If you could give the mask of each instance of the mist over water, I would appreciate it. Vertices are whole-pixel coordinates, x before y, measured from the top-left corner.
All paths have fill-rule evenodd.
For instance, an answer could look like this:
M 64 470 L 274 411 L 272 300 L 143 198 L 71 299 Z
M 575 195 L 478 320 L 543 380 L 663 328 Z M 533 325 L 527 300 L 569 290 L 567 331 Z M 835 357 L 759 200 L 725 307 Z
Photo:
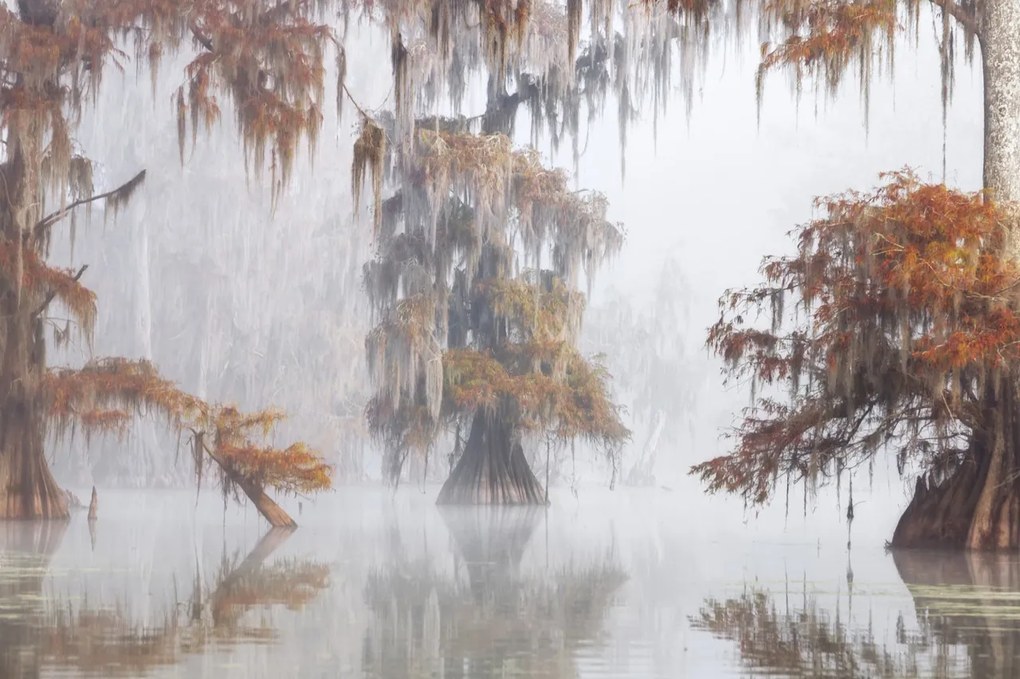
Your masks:
M 52 362 L 78 365 L 91 354 L 149 358 L 186 390 L 249 407 L 274 403 L 292 416 L 279 438 L 303 437 L 335 463 L 342 485 L 322 498 L 282 501 L 301 526 L 295 533 L 270 532 L 255 511 L 195 490 L 174 438 L 150 422 L 118 440 L 60 441 L 53 462 L 61 481 L 85 493 L 92 482 L 100 486 L 100 520 L 90 526 L 81 512 L 67 524 L 0 524 L 0 677 L 361 677 L 365 678 L 859 676 L 1001 677 L 1020 676 L 1020 558 L 928 553 L 890 554 L 884 548 L 911 489 L 884 460 L 853 475 L 854 523 L 847 524 L 848 479 L 818 490 L 781 489 L 772 506 L 749 511 L 738 498 L 705 497 L 687 468 L 727 449 L 720 433 L 748 401 L 745 391 L 721 386 L 717 362 L 703 351 L 705 328 L 718 318 L 716 301 L 726 288 L 753 283 L 762 255 L 791 252 L 787 231 L 811 217 L 814 196 L 876 185 L 879 172 L 913 165 L 923 177 L 941 178 L 942 159 L 937 50 L 927 33 L 897 56 L 894 81 L 873 82 L 866 128 L 856 83 L 848 82 L 837 100 L 794 99 L 778 75 L 767 89 L 759 121 L 753 90 L 757 45 L 731 45 L 712 52 L 689 117 L 673 105 L 652 130 L 651 113 L 630 133 L 624 180 L 613 112 L 591 123 L 573 182 L 608 194 L 611 216 L 627 225 L 626 245 L 592 289 L 582 346 L 604 354 L 634 433 L 616 471 L 581 447 L 553 451 L 551 505 L 534 509 L 440 509 L 433 504 L 447 468 L 440 453 L 430 465 L 410 464 L 398 490 L 381 487 L 380 450 L 367 434 L 363 408 L 370 392 L 362 342 L 371 324 L 360 269 L 372 256 L 370 220 L 356 218 L 349 190 L 353 126 L 327 112 L 319 147 L 296 160 L 294 180 L 273 206 L 268 189 L 249 177 L 228 126 L 186 151 L 186 166 L 178 166 L 174 113 L 162 98 L 184 64 L 165 64 L 150 91 L 147 74 L 120 74 L 82 126 L 81 144 L 103 162 L 97 187 L 147 167 L 147 184 L 117 218 L 56 237 L 53 260 L 62 265 L 95 264 L 84 281 L 100 295 L 96 346 L 53 353 Z M 947 122 L 947 180 L 968 191 L 980 185 L 980 73 L 961 68 Z M 347 85 L 363 100 L 379 106 L 389 97 L 388 41 L 367 30 L 348 39 L 368 67 L 351 71 Z M 543 450 L 533 445 L 527 452 L 544 483 Z M 528 121 L 520 122 L 517 142 L 528 143 Z M 569 151 L 548 158 L 572 169 Z M 124 490 L 147 484 L 178 489 Z
M 1017 625 L 1020 560 L 970 555 L 888 554 L 868 530 L 855 535 L 850 551 L 843 531 L 812 531 L 806 519 L 793 517 L 783 526 L 712 531 L 709 506 L 693 514 L 672 493 L 645 490 L 554 492 L 554 508 L 437 508 L 431 499 L 437 488 L 389 490 L 347 486 L 314 503 L 301 503 L 302 529 L 292 533 L 266 530 L 253 512 L 222 507 L 220 497 L 173 491 L 113 491 L 104 496 L 104 519 L 91 528 L 80 514 L 68 524 L 8 523 L 0 534 L 0 672 L 3 676 L 188 677 L 429 677 L 1010 676 L 1020 635 Z

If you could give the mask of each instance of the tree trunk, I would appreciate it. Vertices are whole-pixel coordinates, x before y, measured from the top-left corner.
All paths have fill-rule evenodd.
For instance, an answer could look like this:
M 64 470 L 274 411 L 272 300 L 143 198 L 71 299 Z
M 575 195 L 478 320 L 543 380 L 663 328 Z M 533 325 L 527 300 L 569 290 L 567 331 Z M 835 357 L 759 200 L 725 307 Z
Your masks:
M 474 416 L 468 440 L 463 453 L 440 492 L 437 503 L 447 505 L 502 505 L 543 504 L 542 489 L 524 455 L 520 440 L 511 423 L 495 415 L 488 415 L 479 411 Z
M 206 451 L 217 464 L 244 493 L 260 513 L 273 528 L 296 528 L 297 524 L 282 507 L 277 504 L 272 498 L 267 495 L 262 487 L 248 482 L 231 472 L 225 465 L 223 460 L 210 448 L 206 446 Z
M 0 411 L 0 519 L 68 519 L 69 515 L 66 495 L 56 484 L 44 455 L 44 440 L 46 421 L 41 389 L 45 368 L 45 344 L 41 314 L 45 299 L 38 289 L 25 286 L 22 274 L 23 254 L 18 252 L 16 269 L 0 277 Z M 39 200 L 33 181 L 26 171 L 25 157 L 17 139 L 13 136 L 7 140 L 12 159 L 0 167 L 0 178 L 8 189 L 0 205 L 0 243 L 15 248 L 32 246 L 23 240 L 24 224 L 34 224 L 38 210 L 21 207 L 34 205 Z
M 1012 203 L 1020 201 L 1020 42 L 1016 38 L 1020 25 L 1020 0 L 983 0 L 979 35 L 984 79 L 984 187 L 996 202 Z M 1020 231 L 1014 222 L 1010 231 L 1009 254 L 1016 259 L 1020 253 Z
M 43 443 L 44 422 L 33 394 L 20 394 L 4 398 L 0 404 L 0 519 L 69 519 L 69 511 L 66 497 L 53 478 L 44 455 Z M 10 382 L 0 379 L 0 390 L 8 388 Z
M 983 431 L 977 432 L 972 443 L 971 454 L 950 478 L 930 485 L 923 479 L 918 480 L 914 496 L 898 524 L 892 540 L 893 547 L 938 547 L 981 550 L 1017 550 L 1020 545 L 1020 433 L 1016 419 L 1017 395 L 1020 391 L 1020 373 L 1010 365 L 1003 370 L 998 386 L 986 389 Z M 995 202 L 1004 215 L 1007 228 L 1004 256 L 1020 264 L 1020 42 L 1016 38 L 1020 23 L 1020 0 L 985 0 L 981 6 L 979 34 L 984 81 L 984 185 L 988 199 Z
M 971 454 L 950 478 L 936 484 L 919 478 L 912 500 L 897 525 L 892 542 L 893 547 L 932 547 L 981 550 L 1017 550 L 1020 546 L 1020 429 L 1016 420 L 1017 396 L 1020 391 L 1020 372 L 1009 365 L 1001 378 L 998 392 L 986 394 L 985 431 L 978 434 L 972 444 Z M 1020 265 L 1020 41 L 1016 38 L 1020 23 L 1020 0 L 985 0 L 981 6 L 979 33 L 984 81 L 984 186 L 988 197 L 1004 213 L 1007 229 L 1004 255 Z
M 272 498 L 267 495 L 263 489 L 243 483 L 239 484 L 246 495 L 252 502 L 260 513 L 269 523 L 274 528 L 296 528 L 297 524 L 282 507 L 277 504 Z
M 45 293 L 37 283 L 28 286 L 24 272 L 26 250 L 37 246 L 29 234 L 41 218 L 43 200 L 40 175 L 43 154 L 38 129 L 19 134 L 17 121 L 9 127 L 6 141 L 7 161 L 0 165 L 0 181 L 5 188 L 0 199 L 0 244 L 13 252 L 14 268 L 0 274 L 0 519 L 68 519 L 69 515 L 67 496 L 56 484 L 44 454 L 46 415 L 41 387 L 46 365 L 42 315 L 46 306 Z M 40 0 L 27 0 L 18 4 L 22 13 L 37 10 L 51 4 Z M 12 115 L 19 119 L 27 114 L 16 110 Z
M 98 515 L 98 498 L 95 486 L 92 486 L 91 498 L 88 510 L 88 521 L 92 522 L 96 520 Z
M 990 431 L 972 441 L 971 454 L 951 476 L 940 483 L 928 483 L 924 478 L 918 479 L 913 498 L 898 523 L 892 541 L 892 547 L 991 550 L 1015 550 L 1020 548 L 1020 427 L 1017 421 L 1017 389 L 1015 383 L 1003 375 L 997 395 L 989 386 L 985 412 Z

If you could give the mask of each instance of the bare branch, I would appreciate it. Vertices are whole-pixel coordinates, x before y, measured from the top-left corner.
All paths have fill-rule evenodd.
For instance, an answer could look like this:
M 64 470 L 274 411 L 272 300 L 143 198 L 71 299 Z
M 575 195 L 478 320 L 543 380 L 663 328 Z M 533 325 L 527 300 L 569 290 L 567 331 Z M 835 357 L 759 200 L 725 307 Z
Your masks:
M 210 52 L 214 52 L 214 45 L 211 39 L 202 32 L 197 24 L 193 21 L 189 23 L 189 27 L 192 34 L 197 41 Z
M 953 0 L 931 0 L 932 4 L 940 8 L 958 21 L 965 30 L 976 35 L 978 31 L 977 17 L 973 12 L 969 11 Z
M 77 200 L 65 207 L 45 217 L 36 224 L 33 230 L 33 237 L 40 240 L 45 234 L 46 230 L 70 214 L 75 208 L 101 200 L 120 197 L 129 195 L 144 179 L 147 171 L 143 169 L 131 179 L 120 186 L 104 193 Z

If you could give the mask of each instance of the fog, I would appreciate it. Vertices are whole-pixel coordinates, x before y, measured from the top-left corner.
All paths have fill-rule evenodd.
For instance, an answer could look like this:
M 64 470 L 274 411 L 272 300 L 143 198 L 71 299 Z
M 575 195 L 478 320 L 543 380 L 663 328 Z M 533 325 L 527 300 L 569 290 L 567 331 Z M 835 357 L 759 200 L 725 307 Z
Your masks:
M 397 489 L 384 483 L 381 445 L 369 435 L 363 412 L 371 394 L 364 339 L 374 323 L 360 276 L 374 252 L 371 215 L 354 209 L 350 172 L 357 121 L 327 105 L 320 139 L 295 160 L 293 177 L 274 200 L 269 177 L 249 169 L 229 115 L 179 154 L 173 93 L 188 55 L 167 58 L 154 77 L 146 69 L 108 73 L 96 105 L 86 110 L 77 139 L 98 165 L 96 187 L 117 185 L 144 167 L 146 183 L 117 215 L 80 216 L 54 239 L 53 262 L 63 266 L 90 265 L 83 281 L 99 295 L 95 342 L 50 352 L 50 363 L 77 365 L 96 355 L 150 358 L 166 377 L 204 398 L 255 408 L 272 404 L 289 413 L 278 440 L 306 439 L 336 468 L 336 488 L 322 496 L 278 499 L 302 527 L 263 556 L 277 580 L 323 577 L 291 601 L 256 580 L 254 596 L 226 624 L 209 616 L 219 586 L 263 537 L 265 526 L 251 507 L 235 507 L 211 491 L 198 492 L 177 435 L 155 420 L 136 423 L 127 437 L 64 438 L 51 444 L 58 480 L 82 496 L 97 486 L 102 516 L 91 537 L 81 515 L 56 537 L 8 530 L 0 552 L 0 628 L 30 619 L 29 632 L 0 643 L 9 676 L 557 676 L 983 676 L 1001 671 L 1017 642 L 1012 630 L 989 633 L 1007 648 L 987 653 L 989 635 L 952 633 L 925 617 L 944 603 L 915 572 L 882 551 L 913 486 L 884 455 L 852 477 L 855 521 L 846 523 L 848 485 L 780 490 L 771 506 L 749 509 L 739 497 L 707 496 L 688 467 L 729 450 L 723 434 L 749 402 L 748 388 L 723 384 L 720 362 L 703 347 L 724 290 L 756 282 L 762 256 L 792 252 L 790 230 L 812 218 L 814 197 L 877 185 L 880 172 L 911 166 L 927 178 L 976 191 L 981 185 L 981 74 L 961 60 L 943 125 L 937 43 L 925 8 L 917 37 L 901 37 L 892 72 L 875 76 L 865 105 L 858 82 L 849 76 L 834 99 L 806 87 L 798 97 L 782 72 L 769 76 L 761 106 L 756 100 L 757 41 L 716 40 L 687 103 L 678 90 L 656 122 L 645 107 L 621 149 L 613 106 L 583 129 L 576 167 L 569 144 L 552 153 L 547 139 L 538 140 L 545 159 L 572 172 L 571 183 L 607 194 L 611 218 L 626 225 L 624 248 L 604 269 L 592 288 L 581 346 L 605 354 L 633 438 L 622 448 L 618 470 L 583 445 L 554 452 L 551 505 L 530 515 L 462 512 L 453 518 L 433 507 L 447 464 L 409 462 Z M 365 106 L 382 107 L 392 99 L 388 35 L 362 23 L 348 30 L 347 88 Z M 989 611 L 998 584 L 976 579 L 975 624 L 995 628 L 1013 609 Z M 764 638 L 789 644 L 796 661 L 748 652 Z M 109 629 L 82 621 L 95 610 L 107 613 Z M 483 87 L 477 84 L 464 109 L 485 105 Z M 525 116 L 517 124 L 517 143 L 531 142 Z M 629 325 L 649 330 L 650 338 L 618 334 Z M 819 649 L 830 634 L 837 651 Z

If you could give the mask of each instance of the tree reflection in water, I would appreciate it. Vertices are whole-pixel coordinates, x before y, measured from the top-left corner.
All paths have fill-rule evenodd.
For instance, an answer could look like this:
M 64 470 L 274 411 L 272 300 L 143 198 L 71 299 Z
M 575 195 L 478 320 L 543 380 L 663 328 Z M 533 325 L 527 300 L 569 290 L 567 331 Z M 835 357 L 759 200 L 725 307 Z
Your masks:
M 730 599 L 707 599 L 697 615 L 690 618 L 692 627 L 737 644 L 740 663 L 752 674 L 803 677 L 1020 677 L 1020 560 L 1017 556 L 919 551 L 895 551 L 891 556 L 913 600 L 918 626 L 908 625 L 903 612 L 897 617 L 895 635 L 876 634 L 870 616 L 863 627 L 852 621 L 852 598 L 843 602 L 849 607 L 841 619 L 840 605 L 830 608 L 803 591 L 799 607 L 779 603 L 780 598 L 763 589 L 751 588 Z
M 132 676 L 181 662 L 186 656 L 226 649 L 243 642 L 265 643 L 274 640 L 276 632 L 267 616 L 245 616 L 254 609 L 270 606 L 302 607 L 328 586 L 328 566 L 285 558 L 266 565 L 266 560 L 291 534 L 287 529 L 269 530 L 243 559 L 224 557 L 212 587 L 204 586 L 199 575 L 195 575 L 191 596 L 183 601 L 175 599 L 155 622 L 137 622 L 124 613 L 123 606 L 93 606 L 87 590 L 79 597 L 45 595 L 43 589 L 52 555 L 60 544 L 66 524 L 59 522 L 7 523 L 0 526 L 0 653 L 0 677 L 32 677 L 63 670 L 101 676 Z
M 445 507 L 441 513 L 456 546 L 457 560 L 452 574 L 445 574 L 425 555 L 424 562 L 408 562 L 399 545 L 385 567 L 369 576 L 365 594 L 373 619 L 366 630 L 363 648 L 364 676 L 393 678 L 410 677 L 439 677 L 447 679 L 516 676 L 561 678 L 578 676 L 577 657 L 580 648 L 598 636 L 613 595 L 626 578 L 610 556 L 560 567 L 550 572 L 525 573 L 520 562 L 544 511 L 537 507 Z
M 1015 554 L 1005 555 L 971 552 L 948 553 L 904 550 L 893 552 L 893 558 L 899 573 L 912 595 L 922 630 L 941 648 L 962 647 L 966 649 L 969 677 L 1020 677 L 1020 558 Z

